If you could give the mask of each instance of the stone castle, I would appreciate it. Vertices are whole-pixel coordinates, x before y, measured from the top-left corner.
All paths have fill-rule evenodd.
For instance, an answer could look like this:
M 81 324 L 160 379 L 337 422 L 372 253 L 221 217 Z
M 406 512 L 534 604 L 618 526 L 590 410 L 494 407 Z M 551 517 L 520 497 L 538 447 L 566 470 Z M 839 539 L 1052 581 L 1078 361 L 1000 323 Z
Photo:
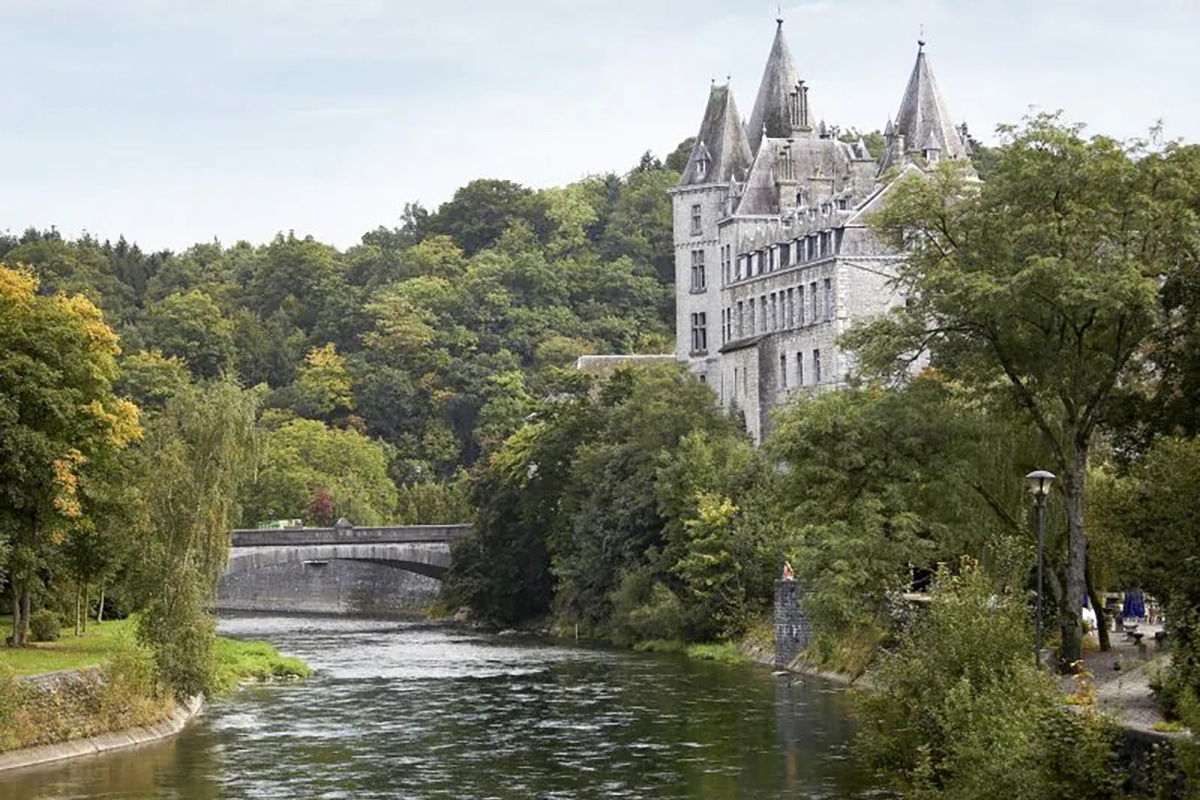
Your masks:
M 676 356 L 713 389 L 725 409 L 743 413 L 749 433 L 759 442 L 769 431 L 771 409 L 785 402 L 791 393 L 844 387 L 852 368 L 850 354 L 839 351 L 837 338 L 856 322 L 882 313 L 903 300 L 889 284 L 901 254 L 876 240 L 865 221 L 886 199 L 890 178 L 898 172 L 925 169 L 942 159 L 968 159 L 966 128 L 957 129 L 937 88 L 922 41 L 897 114 L 884 128 L 885 148 L 880 158 L 872 157 L 863 141 L 845 142 L 813 112 L 808 86 L 797 71 L 783 34 L 783 21 L 778 19 L 775 37 L 748 123 L 740 117 L 730 85 L 713 85 L 687 166 L 672 193 L 676 271 Z

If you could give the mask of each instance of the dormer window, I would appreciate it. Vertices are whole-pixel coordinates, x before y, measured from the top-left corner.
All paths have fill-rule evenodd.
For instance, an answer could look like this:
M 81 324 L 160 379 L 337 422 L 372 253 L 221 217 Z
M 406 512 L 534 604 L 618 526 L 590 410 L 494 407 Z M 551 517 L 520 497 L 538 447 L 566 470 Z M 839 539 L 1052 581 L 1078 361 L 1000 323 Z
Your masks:
M 697 147 L 695 163 L 696 165 L 696 180 L 703 180 L 706 178 L 711 162 L 710 154 L 704 142 L 700 141 Z

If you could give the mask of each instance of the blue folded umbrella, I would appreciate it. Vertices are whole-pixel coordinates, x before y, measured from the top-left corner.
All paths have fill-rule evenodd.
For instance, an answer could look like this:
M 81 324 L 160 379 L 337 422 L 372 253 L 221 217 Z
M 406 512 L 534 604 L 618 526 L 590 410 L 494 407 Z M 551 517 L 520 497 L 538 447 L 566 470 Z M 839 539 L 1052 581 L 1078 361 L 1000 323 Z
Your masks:
M 1140 590 L 1130 590 L 1125 593 L 1124 601 L 1122 611 L 1122 616 L 1129 618 L 1141 618 L 1145 616 L 1145 602 L 1144 593 Z

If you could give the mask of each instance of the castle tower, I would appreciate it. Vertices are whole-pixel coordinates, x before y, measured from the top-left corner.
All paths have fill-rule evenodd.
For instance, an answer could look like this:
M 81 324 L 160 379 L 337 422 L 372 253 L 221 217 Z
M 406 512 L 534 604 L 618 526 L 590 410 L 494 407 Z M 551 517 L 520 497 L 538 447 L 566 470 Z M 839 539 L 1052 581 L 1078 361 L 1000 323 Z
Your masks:
M 675 259 L 677 358 L 688 363 L 704 379 L 705 364 L 716 357 L 719 348 L 722 307 L 720 300 L 723 272 L 732 261 L 732 252 L 718 243 L 718 222 L 728 215 L 730 190 L 735 182 L 744 180 L 751 161 L 750 151 L 730 85 L 713 84 L 708 101 L 690 157 L 677 186 L 672 189 Z
M 751 151 L 756 154 L 764 136 L 771 138 L 786 138 L 797 135 L 811 135 L 812 127 L 811 120 L 816 118 L 808 104 L 807 89 L 797 70 L 782 31 L 783 19 L 777 19 L 777 28 L 748 125 L 747 134 Z
M 927 165 L 943 159 L 967 159 L 968 153 L 960 132 L 956 127 L 936 83 L 928 58 L 924 52 L 925 41 L 918 40 L 918 53 L 894 125 L 890 119 L 885 132 L 887 147 L 881 159 L 879 170 L 880 176 L 892 167 L 912 162 Z

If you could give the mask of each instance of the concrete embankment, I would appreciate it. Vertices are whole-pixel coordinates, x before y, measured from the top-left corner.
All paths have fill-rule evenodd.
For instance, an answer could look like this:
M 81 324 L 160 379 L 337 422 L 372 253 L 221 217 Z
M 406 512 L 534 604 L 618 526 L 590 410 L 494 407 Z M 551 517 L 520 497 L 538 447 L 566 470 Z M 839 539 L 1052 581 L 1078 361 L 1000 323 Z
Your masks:
M 160 741 L 180 732 L 189 721 L 201 712 L 204 701 L 198 696 L 188 702 L 180 705 L 166 718 L 155 724 L 101 734 L 91 737 L 26 748 L 0 754 L 0 771 L 32 767 L 78 757 L 95 755 L 111 751 Z

